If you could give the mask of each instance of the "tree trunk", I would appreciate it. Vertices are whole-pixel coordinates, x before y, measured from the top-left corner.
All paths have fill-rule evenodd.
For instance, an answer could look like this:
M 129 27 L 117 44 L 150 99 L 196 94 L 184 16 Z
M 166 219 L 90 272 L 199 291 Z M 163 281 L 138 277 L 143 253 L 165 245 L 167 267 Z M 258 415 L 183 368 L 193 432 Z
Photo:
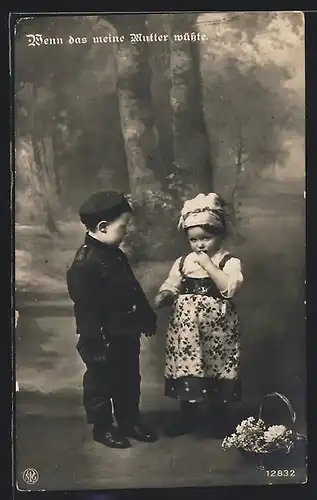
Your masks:
M 194 195 L 200 192 L 207 192 L 213 189 L 212 168 L 210 158 L 209 143 L 203 111 L 201 78 L 200 69 L 199 42 L 183 41 L 175 40 L 174 35 L 195 31 L 196 14 L 172 14 L 170 38 L 171 60 L 171 76 L 172 80 L 171 95 L 172 116 L 174 137 L 174 162 L 181 170 L 184 181 Z
M 170 49 L 168 41 L 160 43 L 149 43 L 150 62 L 152 70 L 152 89 L 154 110 L 159 138 L 159 145 L 165 167 L 162 177 L 163 186 L 169 184 L 167 176 L 174 172 L 173 161 L 173 131 L 171 117 L 171 113 L 170 92 L 171 88 L 170 67 Z M 148 16 L 147 25 L 147 34 L 158 33 L 167 34 L 169 31 L 169 20 L 170 14 L 153 14 Z
M 37 174 L 33 158 L 33 148 L 28 137 L 21 137 L 21 135 L 17 137 L 15 144 L 15 191 L 16 221 L 22 224 L 28 224 L 39 219 L 39 215 L 42 210 L 42 203 L 40 199 L 40 193 L 41 191 Z
M 233 185 L 231 193 L 231 198 L 229 202 L 231 206 L 231 216 L 233 225 L 237 224 L 237 193 L 240 177 L 242 170 L 243 162 L 242 158 L 243 148 L 242 140 L 239 140 L 237 147 L 237 153 L 235 169 L 235 173 L 233 181 Z
M 159 179 L 163 164 L 158 145 L 158 136 L 154 118 L 150 86 L 151 82 L 151 73 L 148 55 L 147 43 L 131 43 L 129 33 L 140 33 L 145 34 L 145 24 L 146 16 L 140 15 L 124 15 L 122 16 L 109 16 L 110 21 L 116 29 L 118 36 L 125 35 L 125 41 L 117 43 L 116 52 L 117 78 L 117 91 L 122 129 L 125 145 L 131 193 L 134 199 L 140 201 L 146 198 L 146 190 L 159 190 L 161 186 Z
M 33 107 L 32 118 L 32 126 L 30 131 L 30 135 L 37 178 L 41 191 L 42 205 L 45 216 L 47 228 L 52 233 L 59 233 L 54 213 L 58 204 L 56 189 L 56 182 L 54 170 L 54 156 L 52 138 L 41 133 L 37 133 L 42 125 L 37 122 L 36 112 Z M 37 97 L 35 84 L 33 84 L 33 102 L 36 102 Z
M 45 163 L 46 149 L 44 140 L 39 143 L 32 133 L 31 140 L 33 149 L 34 159 L 36 166 L 36 170 L 40 188 L 41 191 L 42 207 L 45 217 L 46 226 L 51 233 L 59 233 L 59 232 L 54 215 L 54 206 L 56 202 L 54 199 L 55 182 L 50 181 L 50 177 L 49 167 Z

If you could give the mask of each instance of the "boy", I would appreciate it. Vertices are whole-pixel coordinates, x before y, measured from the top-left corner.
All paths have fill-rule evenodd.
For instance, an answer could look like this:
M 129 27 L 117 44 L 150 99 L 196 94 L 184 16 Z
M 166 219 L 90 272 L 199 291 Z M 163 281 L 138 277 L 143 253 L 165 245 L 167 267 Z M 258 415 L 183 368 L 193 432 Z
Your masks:
M 154 442 L 157 438 L 156 434 L 141 424 L 139 410 L 140 388 L 140 372 L 139 361 L 141 332 L 150 337 L 156 333 L 156 315 L 150 306 L 140 285 L 134 275 L 126 257 L 119 247 L 125 236 L 132 210 L 125 196 L 112 190 L 93 194 L 81 207 L 79 213 L 81 221 L 87 229 L 84 245 L 80 247 L 71 266 L 67 272 L 67 283 L 69 295 L 74 303 L 74 312 L 79 340 L 77 346 L 78 351 L 87 368 L 83 381 L 83 400 L 88 422 L 93 424 L 93 439 L 111 448 L 130 448 L 129 436 L 139 441 Z M 113 426 L 112 405 L 118 427 Z

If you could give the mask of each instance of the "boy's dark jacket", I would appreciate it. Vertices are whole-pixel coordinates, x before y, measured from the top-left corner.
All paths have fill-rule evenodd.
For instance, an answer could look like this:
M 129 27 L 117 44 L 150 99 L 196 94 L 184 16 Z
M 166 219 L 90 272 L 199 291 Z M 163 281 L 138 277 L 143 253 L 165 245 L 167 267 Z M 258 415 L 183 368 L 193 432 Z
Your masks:
M 87 234 L 84 243 L 76 253 L 74 260 L 67 272 L 67 284 L 69 295 L 74 303 L 74 311 L 76 322 L 77 332 L 80 336 L 78 347 L 85 344 L 95 345 L 95 349 L 102 350 L 108 335 L 140 335 L 141 333 L 154 334 L 156 329 L 156 314 L 152 309 L 139 283 L 134 275 L 126 256 L 118 247 L 111 246 L 104 244 Z

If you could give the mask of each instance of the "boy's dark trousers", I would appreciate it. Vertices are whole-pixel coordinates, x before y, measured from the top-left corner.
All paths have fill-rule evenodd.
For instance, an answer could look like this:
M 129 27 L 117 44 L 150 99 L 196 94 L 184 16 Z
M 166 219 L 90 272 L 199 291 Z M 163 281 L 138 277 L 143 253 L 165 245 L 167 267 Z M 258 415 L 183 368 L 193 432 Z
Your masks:
M 120 335 L 112 337 L 109 341 L 109 346 L 107 355 L 105 360 L 99 361 L 86 362 L 87 371 L 85 373 L 83 379 L 83 402 L 85 409 L 88 423 L 97 424 L 107 427 L 113 425 L 113 412 L 119 427 L 132 426 L 139 421 L 140 381 L 141 383 L 139 358 L 140 352 L 140 338 L 136 336 L 126 336 Z

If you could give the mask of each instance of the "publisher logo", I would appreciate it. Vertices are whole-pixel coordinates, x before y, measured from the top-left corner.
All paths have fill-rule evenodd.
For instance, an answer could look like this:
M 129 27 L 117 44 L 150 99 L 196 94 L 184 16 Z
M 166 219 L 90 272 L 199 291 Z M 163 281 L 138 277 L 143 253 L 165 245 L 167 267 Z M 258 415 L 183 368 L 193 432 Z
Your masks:
M 22 474 L 22 478 L 25 483 L 30 485 L 35 484 L 38 482 L 39 478 L 39 474 L 36 469 L 31 468 L 27 468 Z

